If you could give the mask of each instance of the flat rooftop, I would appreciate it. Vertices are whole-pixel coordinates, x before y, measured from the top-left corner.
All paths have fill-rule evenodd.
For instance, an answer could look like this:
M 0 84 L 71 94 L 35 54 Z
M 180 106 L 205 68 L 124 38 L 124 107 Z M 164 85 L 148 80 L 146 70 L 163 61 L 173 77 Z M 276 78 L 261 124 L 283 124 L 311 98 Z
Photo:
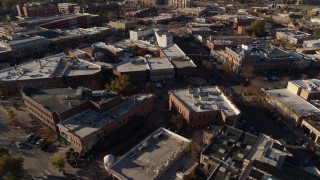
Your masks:
M 91 109 L 89 109 L 81 113 L 75 115 L 65 120 L 58 124 L 59 126 L 60 127 L 64 129 L 70 133 L 80 138 L 84 138 L 93 134 L 99 129 L 104 127 L 108 124 L 116 120 L 128 112 L 136 106 L 141 103 L 148 98 L 152 97 L 152 95 L 148 94 L 139 94 L 141 95 L 136 95 L 135 99 L 133 98 L 125 100 L 125 101 L 106 112 L 102 114 L 99 113 Z
M 173 65 L 175 67 L 179 69 L 180 68 L 185 68 L 190 67 L 195 68 L 197 67 L 194 62 L 190 59 L 182 59 L 180 60 L 171 60 L 171 62 Z
M 289 81 L 292 83 L 301 88 L 309 91 L 310 92 L 319 92 L 320 90 L 320 80 L 318 79 L 308 79 L 306 80 L 295 80 Z
M 161 171 L 167 171 L 165 170 L 174 164 L 169 162 L 175 162 L 184 152 L 190 144 L 191 141 L 185 138 L 163 128 L 160 128 L 145 139 L 123 156 L 110 167 L 112 174 L 120 179 L 131 179 L 148 180 L 152 179 L 161 178 Z
M 26 44 L 37 42 L 41 42 L 39 41 L 46 42 L 47 40 L 47 39 L 43 37 L 39 36 L 33 36 L 28 38 L 17 40 L 11 41 L 10 40 L 7 44 L 11 47 L 22 46 L 25 44 Z
M 238 115 L 240 112 L 238 108 L 222 93 L 218 87 L 204 87 L 200 90 L 199 88 L 195 88 L 176 90 L 170 91 L 178 100 L 184 104 L 186 108 L 193 112 L 200 112 L 211 111 L 220 110 L 224 112 L 227 116 Z
M 320 110 L 310 103 L 305 100 L 299 96 L 294 94 L 287 89 L 273 89 L 271 90 L 266 90 L 266 93 L 273 98 L 277 100 L 284 105 L 289 109 L 299 116 L 303 116 L 308 115 L 315 113 L 319 113 L 320 111 Z
M 141 71 L 145 71 L 149 69 L 151 69 L 150 68 L 146 60 L 147 59 L 143 57 L 140 57 L 133 59 L 130 61 L 123 62 L 118 64 L 114 66 L 114 70 L 118 71 L 119 72 L 130 72 Z
M 64 53 L 57 54 L 32 61 L 27 62 L 16 66 L 1 70 L 0 71 L 0 81 L 7 81 L 26 80 L 48 78 L 66 76 L 71 76 L 88 75 L 97 73 L 101 71 L 101 67 L 95 64 L 81 60 L 65 56 Z
M 184 57 L 187 55 L 175 44 L 172 45 L 164 48 L 162 50 L 166 56 L 170 59 L 170 57 Z
M 147 58 L 147 61 L 150 68 L 150 71 L 155 70 L 166 70 L 170 69 L 173 70 L 174 68 L 173 66 L 168 59 L 169 58 L 163 57 L 165 58 L 157 57 L 150 57 L 152 58 Z
M 35 101 L 43 106 L 48 110 L 54 112 L 61 113 L 81 104 L 89 100 L 99 103 L 108 99 L 116 97 L 117 95 L 116 93 L 104 90 L 97 91 L 93 91 L 84 87 L 80 86 L 77 88 L 66 87 L 50 88 L 24 88 L 23 91 L 26 95 Z

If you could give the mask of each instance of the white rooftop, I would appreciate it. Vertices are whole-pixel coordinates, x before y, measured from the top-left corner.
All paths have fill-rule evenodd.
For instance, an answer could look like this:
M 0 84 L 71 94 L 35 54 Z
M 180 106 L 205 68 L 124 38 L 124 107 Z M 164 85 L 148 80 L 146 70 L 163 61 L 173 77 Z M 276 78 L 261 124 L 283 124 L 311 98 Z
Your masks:
M 129 72 L 140 71 L 144 71 L 148 69 L 150 69 L 148 64 L 146 60 L 147 59 L 143 57 L 140 57 L 133 59 L 130 61 L 126 61 L 118 64 L 114 66 L 114 70 L 118 71 L 119 72 Z
M 92 47 L 96 47 L 109 50 L 109 51 L 114 52 L 120 52 L 124 50 L 122 48 L 118 48 L 112 45 L 108 45 L 102 42 L 98 42 L 93 44 L 92 43 Z
M 170 57 L 184 57 L 187 55 L 175 44 L 172 45 L 164 48 L 162 50 L 166 56 L 170 59 Z
M 173 66 L 167 58 L 153 57 L 151 58 L 147 58 L 147 61 L 149 65 L 151 71 L 154 70 L 173 69 L 172 70 L 175 68 Z
M 48 78 L 55 77 L 59 77 L 64 75 L 66 76 L 70 76 L 87 75 L 96 73 L 100 71 L 101 67 L 97 65 L 81 60 L 70 58 L 65 56 L 64 53 L 60 53 L 40 59 L 28 62 L 12 67 L 6 69 L 0 70 L 0 80 L 3 81 L 27 80 L 34 79 Z
M 318 79 L 310 79 L 306 80 L 295 80 L 289 81 L 299 87 L 302 87 L 300 88 L 305 89 L 309 91 L 310 92 L 319 92 L 320 90 L 320 80 Z
M 190 144 L 191 141 L 164 128 L 160 128 L 157 130 L 124 155 L 109 168 L 112 174 L 120 179 L 135 179 L 140 180 L 161 179 L 161 176 L 166 169 L 172 166 L 174 162 L 179 161 L 181 155 L 183 155 L 185 151 Z
M 299 96 L 294 94 L 287 89 L 273 89 L 271 90 L 266 90 L 266 93 L 270 95 L 272 97 L 276 99 L 284 105 L 289 109 L 295 113 L 299 116 L 311 115 L 311 114 L 320 112 L 320 110 Z
M 111 28 L 101 27 L 94 27 L 90 28 L 79 28 L 71 30 L 66 30 L 62 32 L 66 34 L 81 35 L 92 35 L 97 34 L 103 31 L 109 30 Z
M 193 88 L 177 90 L 169 91 L 179 100 L 183 103 L 186 108 L 193 112 L 200 112 L 211 111 L 220 110 L 224 112 L 227 116 L 238 115 L 240 112 L 238 108 L 222 93 L 218 87 L 202 87 L 201 89 L 199 88 Z
M 65 129 L 70 133 L 80 138 L 84 138 L 93 134 L 102 128 L 121 117 L 121 116 L 125 114 L 131 110 L 146 99 L 151 97 L 153 95 L 147 94 L 139 94 L 141 95 L 136 95 L 136 99 L 129 99 L 105 113 L 101 114 L 91 109 L 89 109 L 85 111 L 75 115 L 63 121 L 58 124 L 59 127 Z

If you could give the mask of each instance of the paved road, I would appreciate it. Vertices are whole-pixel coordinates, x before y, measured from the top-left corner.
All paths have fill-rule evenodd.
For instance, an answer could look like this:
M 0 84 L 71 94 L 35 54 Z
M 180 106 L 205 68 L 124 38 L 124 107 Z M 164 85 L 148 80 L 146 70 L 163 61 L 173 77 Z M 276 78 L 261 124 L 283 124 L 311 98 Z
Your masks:
M 35 146 L 30 145 L 24 142 L 25 136 L 26 138 L 26 133 L 22 130 L 18 128 L 14 128 L 9 126 L 8 125 L 7 117 L 1 108 L 0 111 L 0 146 L 9 149 L 10 154 L 15 156 L 19 156 L 24 158 L 24 168 L 27 174 L 29 174 L 32 178 L 37 179 L 41 178 L 42 179 L 47 179 L 48 176 L 61 176 L 61 174 L 50 165 L 50 158 L 53 154 L 52 153 L 44 152 Z M 17 141 L 23 142 L 25 146 L 21 149 L 17 148 L 14 143 Z

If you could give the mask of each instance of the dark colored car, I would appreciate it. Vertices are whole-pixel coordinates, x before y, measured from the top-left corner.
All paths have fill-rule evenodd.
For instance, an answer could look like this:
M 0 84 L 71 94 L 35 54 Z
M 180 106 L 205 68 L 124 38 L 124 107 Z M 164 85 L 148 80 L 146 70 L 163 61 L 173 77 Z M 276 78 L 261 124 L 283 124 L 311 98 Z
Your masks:
M 36 136 L 34 137 L 33 137 L 30 143 L 32 144 L 36 144 L 37 142 L 40 138 L 41 137 Z
M 30 133 L 26 138 L 27 141 L 29 142 L 34 138 L 35 134 L 34 133 Z
M 46 151 L 49 147 L 49 143 L 48 142 L 44 142 L 41 146 L 41 150 L 44 151 Z

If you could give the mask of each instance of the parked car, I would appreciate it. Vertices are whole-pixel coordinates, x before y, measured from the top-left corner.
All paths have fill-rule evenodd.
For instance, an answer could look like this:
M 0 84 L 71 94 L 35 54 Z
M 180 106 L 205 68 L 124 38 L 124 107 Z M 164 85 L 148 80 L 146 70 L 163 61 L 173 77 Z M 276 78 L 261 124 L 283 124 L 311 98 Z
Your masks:
M 30 133 L 26 138 L 26 139 L 29 143 L 33 138 L 35 135 L 34 133 Z
M 15 142 L 15 145 L 19 148 L 21 149 L 23 146 L 23 145 L 20 141 L 16 141 L 18 142 Z
M 36 142 L 36 146 L 37 144 L 40 148 L 42 145 L 45 141 L 46 140 L 42 138 Z
M 48 149 L 49 145 L 49 143 L 45 142 L 41 145 L 41 150 L 44 151 Z
M 30 143 L 32 144 L 36 144 L 37 142 L 40 138 L 41 137 L 36 136 L 34 137 L 33 137 Z

